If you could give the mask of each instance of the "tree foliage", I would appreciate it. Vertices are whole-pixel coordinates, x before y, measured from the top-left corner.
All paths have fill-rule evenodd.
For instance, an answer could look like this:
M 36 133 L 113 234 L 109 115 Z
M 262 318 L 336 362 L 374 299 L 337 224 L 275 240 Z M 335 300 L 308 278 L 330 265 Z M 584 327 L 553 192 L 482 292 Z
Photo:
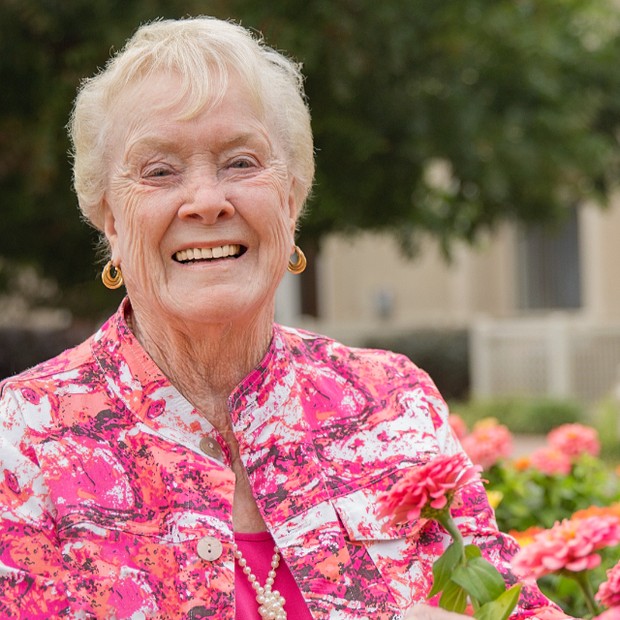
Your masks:
M 108 2 L 35 0 L 0 0 L 0 102 L 0 173 L 3 225 L 0 229 L 0 254 L 16 260 L 33 262 L 67 286 L 94 279 L 92 235 L 77 216 L 76 201 L 71 192 L 65 126 L 78 80 L 105 62 L 111 48 L 119 48 L 140 22 L 152 18 L 204 13 L 233 18 L 262 32 L 269 43 L 303 62 L 317 148 L 317 182 L 301 234 L 305 241 L 317 240 L 328 231 L 391 230 L 409 247 L 420 230 L 434 234 L 447 249 L 453 238 L 475 239 L 477 233 L 507 218 L 528 222 L 552 222 L 585 197 L 606 198 L 618 169 L 620 111 L 619 32 L 620 10 L 602 0 L 465 0 L 454 2 L 383 0 L 284 0 L 262 4 L 251 0 L 112 0 Z
M 280 45 L 296 51 L 305 64 L 318 151 L 317 196 L 305 225 L 306 234 L 319 236 L 326 230 L 359 228 L 392 229 L 406 242 L 413 230 L 430 231 L 447 245 L 454 236 L 473 239 L 478 231 L 506 218 L 535 222 L 554 221 L 567 209 L 587 196 L 605 197 L 618 168 L 618 124 L 620 120 L 620 75 L 617 70 L 619 10 L 597 0 L 568 0 L 561 2 L 514 0 L 462 0 L 458 2 L 350 0 L 336 3 L 327 1 L 299 4 L 294 11 L 254 4 L 252 23 Z M 239 15 L 246 2 L 231 2 Z

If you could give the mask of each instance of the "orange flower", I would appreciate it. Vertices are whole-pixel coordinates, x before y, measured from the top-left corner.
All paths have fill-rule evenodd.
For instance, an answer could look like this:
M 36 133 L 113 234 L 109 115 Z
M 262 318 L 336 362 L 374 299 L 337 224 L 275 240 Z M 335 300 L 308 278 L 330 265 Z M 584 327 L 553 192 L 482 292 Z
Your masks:
M 543 528 L 536 526 L 532 526 L 523 531 L 511 530 L 509 531 L 509 535 L 515 538 L 520 547 L 526 546 L 532 543 L 534 540 L 535 535 L 543 531 Z
M 593 516 L 611 516 L 620 520 L 620 501 L 607 506 L 590 506 L 589 508 L 577 511 L 571 516 L 572 520 L 587 518 Z
M 526 470 L 531 467 L 531 460 L 529 456 L 522 456 L 517 458 L 512 462 L 513 466 L 516 470 L 521 472 Z

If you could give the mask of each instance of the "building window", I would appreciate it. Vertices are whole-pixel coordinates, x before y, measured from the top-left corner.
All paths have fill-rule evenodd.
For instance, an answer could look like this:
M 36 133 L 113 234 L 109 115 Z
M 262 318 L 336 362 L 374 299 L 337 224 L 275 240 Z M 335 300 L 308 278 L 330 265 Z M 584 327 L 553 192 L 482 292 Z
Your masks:
M 567 218 L 558 225 L 550 226 L 532 225 L 521 228 L 518 241 L 519 299 L 519 307 L 523 310 L 576 309 L 581 307 L 581 287 L 578 216 L 577 208 L 573 208 Z

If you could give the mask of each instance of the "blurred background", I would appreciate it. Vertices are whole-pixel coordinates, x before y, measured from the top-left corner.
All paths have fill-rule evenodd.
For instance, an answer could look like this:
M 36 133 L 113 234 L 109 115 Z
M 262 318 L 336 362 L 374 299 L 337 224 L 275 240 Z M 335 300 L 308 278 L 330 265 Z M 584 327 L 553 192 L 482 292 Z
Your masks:
M 610 443 L 618 444 L 617 385 L 620 379 L 620 192 L 620 4 L 615 0 L 279 0 L 264 3 L 254 0 L 0 0 L 0 377 L 13 374 L 85 338 L 116 308 L 122 294 L 109 291 L 100 284 L 94 232 L 80 220 L 71 178 L 65 127 L 80 78 L 93 74 L 143 21 L 200 14 L 231 18 L 262 33 L 268 43 L 303 63 L 317 149 L 317 180 L 298 239 L 310 262 L 302 277 L 287 276 L 279 292 L 277 320 L 322 332 L 354 345 L 385 347 L 404 352 L 430 372 L 445 396 L 463 412 L 477 418 L 490 412 L 512 421 L 521 432 L 544 432 L 559 422 L 596 417 Z

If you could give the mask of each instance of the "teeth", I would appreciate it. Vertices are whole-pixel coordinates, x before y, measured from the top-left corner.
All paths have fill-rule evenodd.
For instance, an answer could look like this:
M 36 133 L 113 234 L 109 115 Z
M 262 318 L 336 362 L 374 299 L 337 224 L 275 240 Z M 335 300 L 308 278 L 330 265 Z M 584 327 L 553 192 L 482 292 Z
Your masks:
M 207 249 L 206 248 L 202 249 L 194 249 L 193 252 L 193 258 L 196 259 L 209 259 L 214 257 L 215 256 L 211 249 Z
M 175 253 L 175 259 L 180 262 L 185 262 L 193 260 L 202 260 L 216 258 L 222 258 L 239 255 L 240 249 L 240 244 L 230 244 L 212 248 L 192 248 L 180 251 Z

